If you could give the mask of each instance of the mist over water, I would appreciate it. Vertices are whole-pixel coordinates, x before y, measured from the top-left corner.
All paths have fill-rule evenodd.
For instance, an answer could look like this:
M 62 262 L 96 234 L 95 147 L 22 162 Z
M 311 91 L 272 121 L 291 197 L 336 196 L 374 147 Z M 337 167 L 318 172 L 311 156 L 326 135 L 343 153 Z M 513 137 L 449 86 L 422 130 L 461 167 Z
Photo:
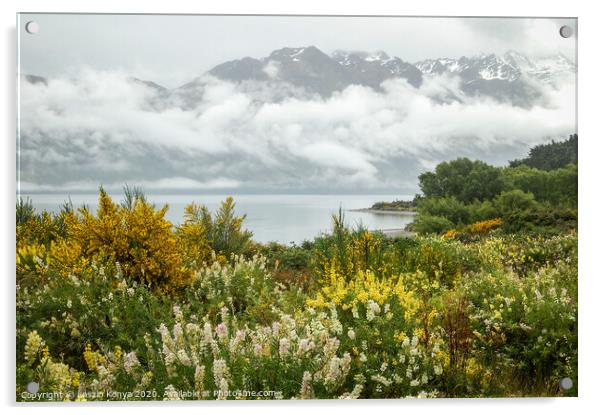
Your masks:
M 412 215 L 387 214 L 353 210 L 368 208 L 378 201 L 411 200 L 414 196 L 408 195 L 299 195 L 292 194 L 267 195 L 247 194 L 243 195 L 232 195 L 236 203 L 236 211 L 238 215 L 246 214 L 247 216 L 243 226 L 253 232 L 253 240 L 263 243 L 273 241 L 287 244 L 292 242 L 300 243 L 304 240 L 310 240 L 331 228 L 331 215 L 337 213 L 340 206 L 344 210 L 346 222 L 350 227 L 360 224 L 371 230 L 384 229 L 402 229 L 414 219 Z M 210 211 L 215 212 L 221 203 L 228 195 L 209 195 L 189 194 L 170 195 L 147 194 L 147 199 L 158 207 L 168 204 L 169 208 L 165 217 L 174 224 L 179 224 L 183 219 L 184 207 L 191 202 L 206 205 Z M 98 194 L 75 194 L 70 196 L 62 194 L 20 194 L 25 199 L 29 197 L 37 211 L 58 212 L 62 204 L 70 199 L 76 209 L 84 204 L 95 212 L 98 199 Z M 123 198 L 123 194 L 112 192 L 113 201 L 120 202 Z

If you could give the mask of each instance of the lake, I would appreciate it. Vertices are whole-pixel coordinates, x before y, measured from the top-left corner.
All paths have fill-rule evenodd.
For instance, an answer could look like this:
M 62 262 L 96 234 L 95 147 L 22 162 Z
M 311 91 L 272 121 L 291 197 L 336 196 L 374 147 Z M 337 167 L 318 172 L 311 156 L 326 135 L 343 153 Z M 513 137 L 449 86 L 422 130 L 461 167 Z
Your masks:
M 402 229 L 413 220 L 413 216 L 390 213 L 378 213 L 352 210 L 357 209 L 368 208 L 378 201 L 411 200 L 414 196 L 408 195 L 297 195 L 290 194 L 272 195 L 242 194 L 233 196 L 236 203 L 236 213 L 248 215 L 243 226 L 253 232 L 253 239 L 259 242 L 275 241 L 287 244 L 292 242 L 299 243 L 305 240 L 310 240 L 321 233 L 329 230 L 331 226 L 331 215 L 337 212 L 340 205 L 345 212 L 346 224 L 353 226 L 361 223 L 370 230 L 381 230 Z M 185 206 L 193 201 L 205 205 L 213 212 L 218 208 L 221 201 L 229 195 L 187 195 L 147 194 L 147 199 L 158 206 L 169 203 L 169 209 L 165 217 L 176 225 L 182 221 Z M 36 210 L 59 211 L 61 204 L 68 200 L 68 196 L 56 194 L 21 194 L 22 197 L 31 199 Z M 98 194 L 75 194 L 70 196 L 75 207 L 85 204 L 95 211 Z M 122 200 L 123 194 L 111 193 L 114 201 Z

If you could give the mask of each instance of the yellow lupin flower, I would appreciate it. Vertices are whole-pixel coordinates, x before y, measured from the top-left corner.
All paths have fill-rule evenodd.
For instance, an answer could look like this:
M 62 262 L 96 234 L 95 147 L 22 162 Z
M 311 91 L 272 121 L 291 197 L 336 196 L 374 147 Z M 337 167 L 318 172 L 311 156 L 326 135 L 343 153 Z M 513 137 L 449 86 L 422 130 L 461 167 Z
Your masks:
M 96 370 L 98 365 L 96 353 L 92 351 L 92 346 L 88 343 L 85 348 L 83 355 L 85 361 L 90 371 L 91 370 Z

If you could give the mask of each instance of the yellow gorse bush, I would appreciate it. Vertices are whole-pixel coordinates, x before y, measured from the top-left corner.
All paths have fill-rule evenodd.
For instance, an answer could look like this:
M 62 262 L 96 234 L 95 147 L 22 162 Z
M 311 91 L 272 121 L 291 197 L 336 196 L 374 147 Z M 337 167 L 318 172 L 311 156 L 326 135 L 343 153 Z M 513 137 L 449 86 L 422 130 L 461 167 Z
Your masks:
M 95 216 L 87 209 L 79 209 L 79 214 L 74 214 L 67 218 L 67 231 L 69 242 L 64 244 L 58 244 L 55 252 L 60 259 L 67 262 L 76 257 L 78 248 L 84 258 L 109 259 L 120 264 L 125 277 L 170 290 L 183 285 L 190 279 L 191 273 L 184 268 L 177 238 L 172 231 L 172 224 L 164 218 L 168 205 L 158 210 L 144 199 L 138 197 L 131 208 L 116 205 L 107 193 L 101 189 L 99 199 L 99 206 Z M 61 251 L 65 256 L 58 255 Z
M 503 223 L 502 218 L 496 218 L 494 219 L 486 220 L 477 222 L 467 226 L 467 232 L 472 233 L 482 234 L 487 233 L 496 228 L 500 227 Z

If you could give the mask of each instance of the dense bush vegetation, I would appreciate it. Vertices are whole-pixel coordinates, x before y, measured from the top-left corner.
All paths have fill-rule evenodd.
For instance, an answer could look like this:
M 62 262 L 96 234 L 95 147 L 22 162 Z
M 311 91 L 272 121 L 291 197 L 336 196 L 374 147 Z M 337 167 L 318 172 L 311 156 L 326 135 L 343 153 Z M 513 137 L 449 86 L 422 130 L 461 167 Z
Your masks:
M 168 206 L 154 207 L 138 189 L 126 189 L 126 199 L 119 205 L 101 188 L 97 211 L 65 204 L 59 213 L 36 212 L 28 200 L 17 203 L 17 400 L 39 400 L 25 389 L 28 382 L 37 381 L 44 399 L 75 400 L 128 400 L 269 398 L 394 398 L 403 397 L 552 396 L 577 395 L 577 299 L 576 166 L 569 164 L 546 170 L 524 166 L 497 168 L 465 159 L 440 164 L 434 172 L 420 176 L 424 196 L 416 199 L 418 214 L 413 226 L 420 235 L 395 239 L 360 227 L 348 228 L 342 209 L 332 217 L 332 230 L 300 245 L 258 244 L 244 228 L 244 216 L 236 216 L 233 198 L 228 198 L 214 214 L 202 205 L 189 204 L 179 227 L 164 219 Z M 567 391 L 560 389 L 560 379 L 570 377 L 576 386 Z
M 415 201 L 396 200 L 391 202 L 377 202 L 372 205 L 370 209 L 379 210 L 405 211 L 416 211 L 416 205 Z
M 520 165 L 525 165 L 539 169 L 546 170 L 552 170 L 560 168 L 570 164 L 577 164 L 578 160 L 578 138 L 577 134 L 572 134 L 567 141 L 554 142 L 547 144 L 537 145 L 531 149 L 528 158 L 516 160 L 510 162 L 510 167 L 516 167 Z
M 467 225 L 475 222 L 499 218 L 503 220 L 503 229 L 508 232 L 526 231 L 556 233 L 577 226 L 577 175 L 576 154 L 577 136 L 572 136 L 567 141 L 534 147 L 528 159 L 511 163 L 510 167 L 498 167 L 490 166 L 480 161 L 473 161 L 463 158 L 439 164 L 434 171 L 422 174 L 419 179 L 423 196 L 416 199 L 418 216 L 410 228 L 420 233 L 439 233 L 455 229 L 462 229 Z M 550 163 L 542 162 L 549 157 Z
M 347 398 L 425 396 L 430 397 L 560 395 L 559 379 L 568 376 L 577 381 L 577 240 L 575 232 L 549 237 L 496 234 L 500 220 L 473 224 L 462 234 L 393 239 L 358 228 L 346 228 L 342 215 L 334 215 L 332 232 L 300 246 L 240 244 L 249 235 L 241 229 L 242 219 L 231 214 L 232 201 L 226 201 L 214 219 L 208 214 L 199 216 L 228 230 L 228 238 L 210 236 L 195 213 L 179 227 L 165 227 L 166 237 L 178 243 L 159 247 L 141 230 L 124 231 L 134 225 L 153 229 L 163 223 L 165 208 L 156 209 L 141 199 L 129 207 L 117 206 L 101 191 L 101 208 L 94 214 L 84 208 L 55 215 L 30 213 L 23 202 L 18 234 L 17 297 L 17 399 L 31 399 L 24 388 L 32 380 L 38 382 L 42 392 L 62 392 L 53 399 L 199 399 L 234 398 L 233 391 L 268 391 L 265 396 L 245 396 L 249 398 Z M 141 279 L 140 258 L 156 261 L 157 270 Z M 187 279 L 169 277 L 175 264 L 159 258 L 177 254 L 179 270 Z M 76 240 L 80 261 L 74 260 L 71 251 L 54 248 Z M 126 236 L 130 248 L 131 254 L 117 242 Z M 64 234 L 56 230 L 66 214 Z M 116 227 L 101 226 L 110 220 Z

